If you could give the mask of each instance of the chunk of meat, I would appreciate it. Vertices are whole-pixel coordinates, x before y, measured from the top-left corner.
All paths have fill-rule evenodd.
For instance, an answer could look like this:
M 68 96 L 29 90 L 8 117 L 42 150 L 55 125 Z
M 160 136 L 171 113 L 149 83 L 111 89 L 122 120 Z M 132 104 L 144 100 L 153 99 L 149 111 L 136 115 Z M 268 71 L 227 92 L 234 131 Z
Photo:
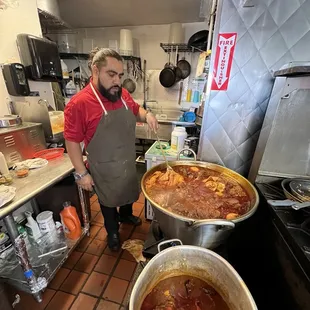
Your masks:
M 163 184 L 170 187 L 179 185 L 180 184 L 184 182 L 184 177 L 178 173 L 173 170 L 167 169 L 167 171 L 162 175 L 158 178 L 158 181 Z
M 153 187 L 156 182 L 160 176 L 164 175 L 162 174 L 165 174 L 160 171 L 156 171 L 149 179 L 147 179 L 145 184 L 147 189 Z
M 228 215 L 227 213 L 226 219 L 229 220 L 233 220 L 237 218 L 238 216 L 239 218 L 239 214 L 235 213 L 229 213 Z
M 237 185 L 233 186 L 229 191 L 229 194 L 232 196 L 241 197 L 245 197 L 246 195 L 245 191 L 243 190 L 241 186 Z
M 207 181 L 205 184 L 205 186 L 209 189 L 213 191 L 216 191 L 217 187 L 217 182 L 213 181 L 209 180 L 211 181 Z
M 226 186 L 224 185 L 226 184 L 222 183 L 219 182 L 217 186 L 217 191 L 222 192 L 224 191 Z
M 194 172 L 198 172 L 199 170 L 199 168 L 197 167 L 190 167 L 190 170 Z

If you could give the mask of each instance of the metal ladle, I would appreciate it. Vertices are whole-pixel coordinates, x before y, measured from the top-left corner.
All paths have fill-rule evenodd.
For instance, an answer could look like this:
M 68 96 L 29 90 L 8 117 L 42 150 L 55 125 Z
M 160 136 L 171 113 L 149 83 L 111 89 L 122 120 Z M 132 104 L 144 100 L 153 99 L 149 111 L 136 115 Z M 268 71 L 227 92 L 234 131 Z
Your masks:
M 159 142 L 160 149 L 166 163 L 167 169 L 168 170 L 173 170 L 173 169 L 169 164 L 164 152 L 162 145 L 157 132 L 155 132 L 157 138 L 158 144 Z

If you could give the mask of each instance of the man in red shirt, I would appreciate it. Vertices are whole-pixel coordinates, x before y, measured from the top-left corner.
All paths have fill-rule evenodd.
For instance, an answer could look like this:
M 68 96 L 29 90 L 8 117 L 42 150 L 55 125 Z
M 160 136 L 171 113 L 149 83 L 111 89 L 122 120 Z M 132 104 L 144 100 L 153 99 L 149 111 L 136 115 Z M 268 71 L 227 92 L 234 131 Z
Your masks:
M 92 78 L 89 84 L 70 100 L 65 110 L 65 130 L 64 134 L 68 153 L 75 169 L 75 177 L 77 184 L 86 190 L 91 191 L 94 187 L 99 200 L 108 236 L 108 245 L 112 251 L 118 251 L 120 247 L 119 232 L 119 221 L 137 225 L 141 224 L 141 220 L 132 214 L 132 204 L 139 198 L 139 189 L 135 164 L 135 128 L 137 120 L 146 122 L 152 130 L 157 131 L 158 123 L 155 117 L 137 104 L 126 90 L 121 87 L 121 79 L 123 75 L 123 62 L 121 56 L 111 49 L 100 49 L 93 57 L 91 66 L 92 72 Z M 80 142 L 84 142 L 86 150 L 88 163 L 88 169 L 84 166 Z M 118 213 L 116 207 L 120 207 Z

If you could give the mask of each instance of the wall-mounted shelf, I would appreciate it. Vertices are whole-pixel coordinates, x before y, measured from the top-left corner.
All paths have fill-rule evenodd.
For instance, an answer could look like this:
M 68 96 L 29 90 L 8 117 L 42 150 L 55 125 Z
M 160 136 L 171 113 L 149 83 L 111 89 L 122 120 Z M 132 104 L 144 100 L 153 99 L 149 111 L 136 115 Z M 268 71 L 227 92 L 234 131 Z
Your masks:
M 198 52 L 202 52 L 202 51 L 194 47 L 190 47 L 185 43 L 174 44 L 170 43 L 160 43 L 161 48 L 167 53 L 173 52 L 177 52 L 175 51 L 178 50 L 178 52 L 185 52 L 189 53 Z
M 61 59 L 73 59 L 88 60 L 89 56 L 88 54 L 84 53 L 61 53 L 59 54 Z M 127 56 L 121 55 L 124 60 L 141 61 L 140 58 L 140 57 L 131 56 Z

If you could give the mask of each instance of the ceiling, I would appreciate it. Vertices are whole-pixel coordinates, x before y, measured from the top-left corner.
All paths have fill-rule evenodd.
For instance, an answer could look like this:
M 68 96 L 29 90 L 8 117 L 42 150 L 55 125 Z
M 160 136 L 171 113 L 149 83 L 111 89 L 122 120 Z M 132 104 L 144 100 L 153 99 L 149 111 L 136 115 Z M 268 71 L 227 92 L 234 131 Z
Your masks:
M 102 27 L 121 26 L 151 25 L 156 24 L 166 24 L 174 22 L 196 22 L 204 20 L 199 17 L 200 13 L 201 0 L 109 0 L 58 0 L 61 16 L 64 20 L 74 28 Z M 202 0 L 208 2 L 208 0 Z

